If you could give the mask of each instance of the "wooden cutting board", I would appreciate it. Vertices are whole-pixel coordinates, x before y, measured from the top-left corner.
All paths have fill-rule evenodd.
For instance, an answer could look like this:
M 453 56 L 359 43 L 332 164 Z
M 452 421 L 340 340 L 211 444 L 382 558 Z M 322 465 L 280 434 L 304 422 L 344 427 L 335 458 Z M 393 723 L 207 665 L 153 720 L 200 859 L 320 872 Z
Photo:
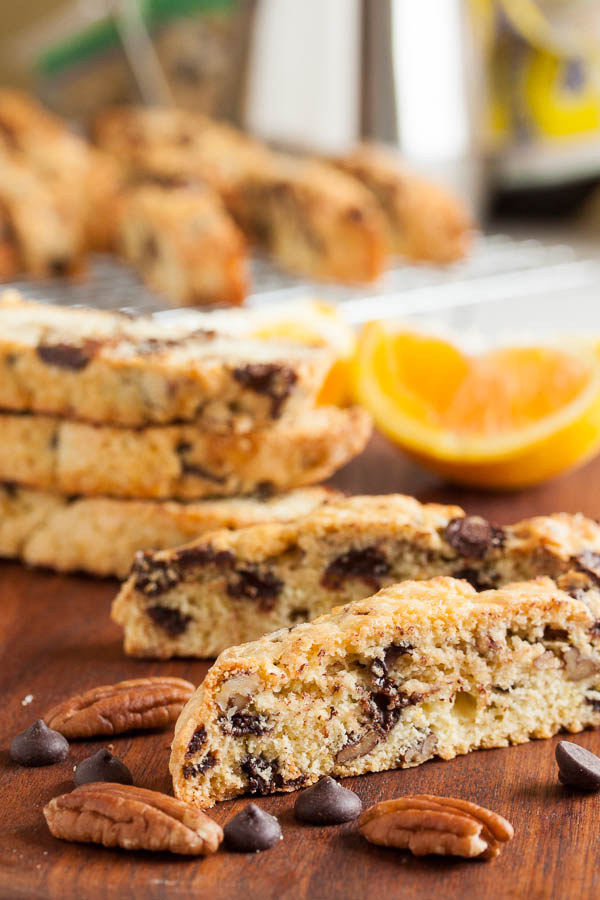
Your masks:
M 72 743 L 69 760 L 53 767 L 27 770 L 12 764 L 6 751 L 12 737 L 59 700 L 98 684 L 161 673 L 200 682 L 207 668 L 206 663 L 186 661 L 155 663 L 124 658 L 118 629 L 107 617 L 117 582 L 31 571 L 9 562 L 0 564 L 0 695 L 2 699 L 0 730 L 0 899 L 119 900 L 166 898 L 232 898 L 239 900 L 287 898 L 358 900 L 386 898 L 558 898 L 562 900 L 600 897 L 600 868 L 596 859 L 600 821 L 600 796 L 578 794 L 559 786 L 554 759 L 554 739 L 502 750 L 482 751 L 447 762 L 430 762 L 417 768 L 346 780 L 367 804 L 405 793 L 428 792 L 471 799 L 506 816 L 514 824 L 516 837 L 500 858 L 487 863 L 433 858 L 420 859 L 367 844 L 351 825 L 329 828 L 304 827 L 292 818 L 294 795 L 281 795 L 257 801 L 280 818 L 285 839 L 274 849 L 258 855 L 234 855 L 224 851 L 204 860 L 110 850 L 56 841 L 48 832 L 40 808 L 53 796 L 72 788 L 72 766 L 108 741 Z M 407 492 L 427 501 L 455 502 L 500 523 L 554 510 L 581 511 L 593 517 L 600 515 L 600 460 L 543 488 L 509 496 L 486 495 L 447 488 L 412 465 L 381 438 L 375 437 L 367 452 L 336 476 L 336 485 L 352 492 Z M 169 733 L 114 738 L 115 751 L 131 769 L 137 784 L 168 792 Z M 246 799 L 222 804 L 210 813 L 222 824 L 245 805 Z M 586 732 L 573 739 L 600 754 L 600 732 Z M 31 694 L 34 700 L 23 706 L 24 697 Z

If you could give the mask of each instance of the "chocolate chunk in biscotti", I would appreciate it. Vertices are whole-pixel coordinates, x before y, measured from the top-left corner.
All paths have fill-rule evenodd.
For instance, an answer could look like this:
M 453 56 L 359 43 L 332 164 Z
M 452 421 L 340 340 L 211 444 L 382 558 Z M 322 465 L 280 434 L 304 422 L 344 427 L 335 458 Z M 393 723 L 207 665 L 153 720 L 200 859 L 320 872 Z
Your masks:
M 476 559 L 482 559 L 490 549 L 502 546 L 504 541 L 504 533 L 502 529 L 492 525 L 485 519 L 479 516 L 465 516 L 452 519 L 445 528 L 445 538 L 452 548 L 465 557 Z

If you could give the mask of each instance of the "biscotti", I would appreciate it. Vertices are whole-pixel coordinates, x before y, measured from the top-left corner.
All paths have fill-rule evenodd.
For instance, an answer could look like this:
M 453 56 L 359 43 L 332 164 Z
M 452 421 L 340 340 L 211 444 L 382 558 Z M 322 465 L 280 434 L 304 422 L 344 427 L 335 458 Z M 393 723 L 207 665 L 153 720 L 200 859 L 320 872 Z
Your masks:
M 205 330 L 189 333 L 173 330 L 150 318 L 131 319 L 118 313 L 54 306 L 21 300 L 17 292 L 6 292 L 0 302 L 0 409 L 30 411 L 113 425 L 134 426 L 190 421 L 213 431 L 250 431 L 270 424 L 285 414 L 293 414 L 313 403 L 332 361 L 331 353 L 324 348 L 240 338 Z
M 138 499 L 195 499 L 270 492 L 281 492 L 313 484 L 325 479 L 363 450 L 371 432 L 370 415 L 360 408 L 316 407 L 264 430 L 241 434 L 215 434 L 193 425 L 168 425 L 137 429 L 95 425 L 44 416 L 0 414 L 0 481 L 73 495 L 104 496 Z
M 385 217 L 393 252 L 412 260 L 450 263 L 465 256 L 472 241 L 472 220 L 462 202 L 443 187 L 418 175 L 403 164 L 392 152 L 374 144 L 362 144 L 346 155 L 335 160 L 336 166 L 362 183 L 376 198 Z
M 241 182 L 238 193 L 240 203 L 233 211 L 245 232 L 287 269 L 313 278 L 346 282 L 368 282 L 380 277 L 386 262 L 388 247 L 384 222 L 376 203 L 367 190 L 355 180 L 316 161 L 307 161 L 273 154 L 265 164 L 250 171 Z
M 253 643 L 231 648 L 220 656 L 182 712 L 176 726 L 170 763 L 175 796 L 202 808 L 245 793 L 262 794 L 296 790 L 326 774 L 346 776 L 414 766 L 436 756 L 446 760 L 479 748 L 504 747 L 534 738 L 548 738 L 563 728 L 573 733 L 600 723 L 600 599 L 596 589 L 577 600 L 544 578 L 479 593 L 464 581 L 442 577 L 392 586 L 367 599 L 355 601 L 309 623 L 270 634 Z
M 124 577 L 130 569 L 136 551 L 149 547 L 166 548 L 175 546 L 216 528 L 237 528 L 260 522 L 285 521 L 304 515 L 317 506 L 334 498 L 335 492 L 318 487 L 300 489 L 271 497 L 233 498 L 190 502 L 122 500 L 103 498 L 66 497 L 58 494 L 6 485 L 0 485 L 0 557 L 17 558 L 30 565 L 47 567 L 62 572 L 84 571 L 95 575 Z
M 224 208 L 218 195 L 206 187 L 195 186 L 165 189 L 155 185 L 140 185 L 126 191 L 119 204 L 117 245 L 122 256 L 135 266 L 142 279 L 151 287 L 168 297 L 172 303 L 182 305 L 240 305 L 247 291 L 247 252 L 245 240 Z
M 586 589 L 600 577 L 600 525 L 582 516 L 566 514 L 535 518 L 502 528 L 493 526 L 479 516 L 467 516 L 459 507 L 428 504 L 400 495 L 343 497 L 291 523 L 265 525 L 211 534 L 173 551 L 138 554 L 130 576 L 113 605 L 113 617 L 124 627 L 126 652 L 139 656 L 166 657 L 175 655 L 209 657 L 232 645 L 252 640 L 265 633 L 315 618 L 337 605 L 369 596 L 380 588 L 405 580 L 447 575 L 469 580 L 478 590 L 544 574 L 561 580 L 568 590 Z M 160 625 L 158 610 L 184 624 L 175 633 Z

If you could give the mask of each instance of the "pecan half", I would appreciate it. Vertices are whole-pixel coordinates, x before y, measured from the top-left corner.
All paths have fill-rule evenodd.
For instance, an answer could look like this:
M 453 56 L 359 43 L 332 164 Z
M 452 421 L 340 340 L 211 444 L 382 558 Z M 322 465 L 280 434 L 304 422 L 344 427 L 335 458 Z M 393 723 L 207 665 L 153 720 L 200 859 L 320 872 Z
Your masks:
M 410 850 L 416 856 L 429 854 L 454 855 L 469 858 L 478 857 L 486 860 L 499 854 L 502 844 L 512 839 L 514 833 L 511 825 L 502 817 L 489 810 L 467 801 L 424 794 L 404 797 L 378 803 L 364 812 L 359 820 L 359 830 L 368 841 L 376 844 Z
M 94 843 L 131 850 L 167 851 L 178 854 L 195 855 L 214 853 L 224 837 L 219 825 L 198 809 L 167 795 L 133 786 L 102 782 L 83 784 L 71 792 L 52 799 L 43 810 L 49 829 L 54 837 L 70 841 Z
M 47 725 L 70 739 L 116 734 L 134 730 L 167 727 L 176 720 L 183 707 L 195 689 L 192 684 L 182 679 L 170 677 L 149 677 L 124 681 L 113 685 L 99 686 L 67 700 L 51 709 L 44 718 Z

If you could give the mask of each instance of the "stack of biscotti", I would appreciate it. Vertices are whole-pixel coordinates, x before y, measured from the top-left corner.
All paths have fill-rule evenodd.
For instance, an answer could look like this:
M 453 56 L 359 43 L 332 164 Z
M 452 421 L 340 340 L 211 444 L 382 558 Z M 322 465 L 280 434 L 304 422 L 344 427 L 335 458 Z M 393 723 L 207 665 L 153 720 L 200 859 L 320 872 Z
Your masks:
M 0 553 L 63 570 L 83 569 L 100 574 L 124 574 L 134 551 L 148 546 L 167 547 L 212 528 L 292 519 L 329 500 L 329 492 L 313 487 L 362 450 L 370 434 L 370 418 L 362 410 L 316 407 L 316 398 L 331 363 L 329 352 L 322 348 L 236 337 L 209 328 L 191 332 L 167 327 L 150 318 L 133 319 L 117 313 L 59 307 L 24 301 L 12 291 L 0 299 L 0 477 L 3 520 L 0 530 Z
M 468 516 L 460 507 L 426 504 L 402 495 L 339 497 L 291 522 L 259 524 L 230 531 L 216 531 L 174 550 L 140 553 L 113 606 L 113 618 L 124 628 L 126 653 L 150 657 L 189 656 L 212 657 L 231 645 L 254 640 L 266 633 L 314 619 L 336 606 L 370 596 L 379 589 L 409 579 L 424 579 L 443 575 L 465 580 L 480 591 L 543 575 L 553 578 L 561 588 L 578 596 L 595 589 L 600 579 L 600 525 L 580 515 L 559 514 L 538 517 L 503 527 L 494 526 L 479 516 Z

